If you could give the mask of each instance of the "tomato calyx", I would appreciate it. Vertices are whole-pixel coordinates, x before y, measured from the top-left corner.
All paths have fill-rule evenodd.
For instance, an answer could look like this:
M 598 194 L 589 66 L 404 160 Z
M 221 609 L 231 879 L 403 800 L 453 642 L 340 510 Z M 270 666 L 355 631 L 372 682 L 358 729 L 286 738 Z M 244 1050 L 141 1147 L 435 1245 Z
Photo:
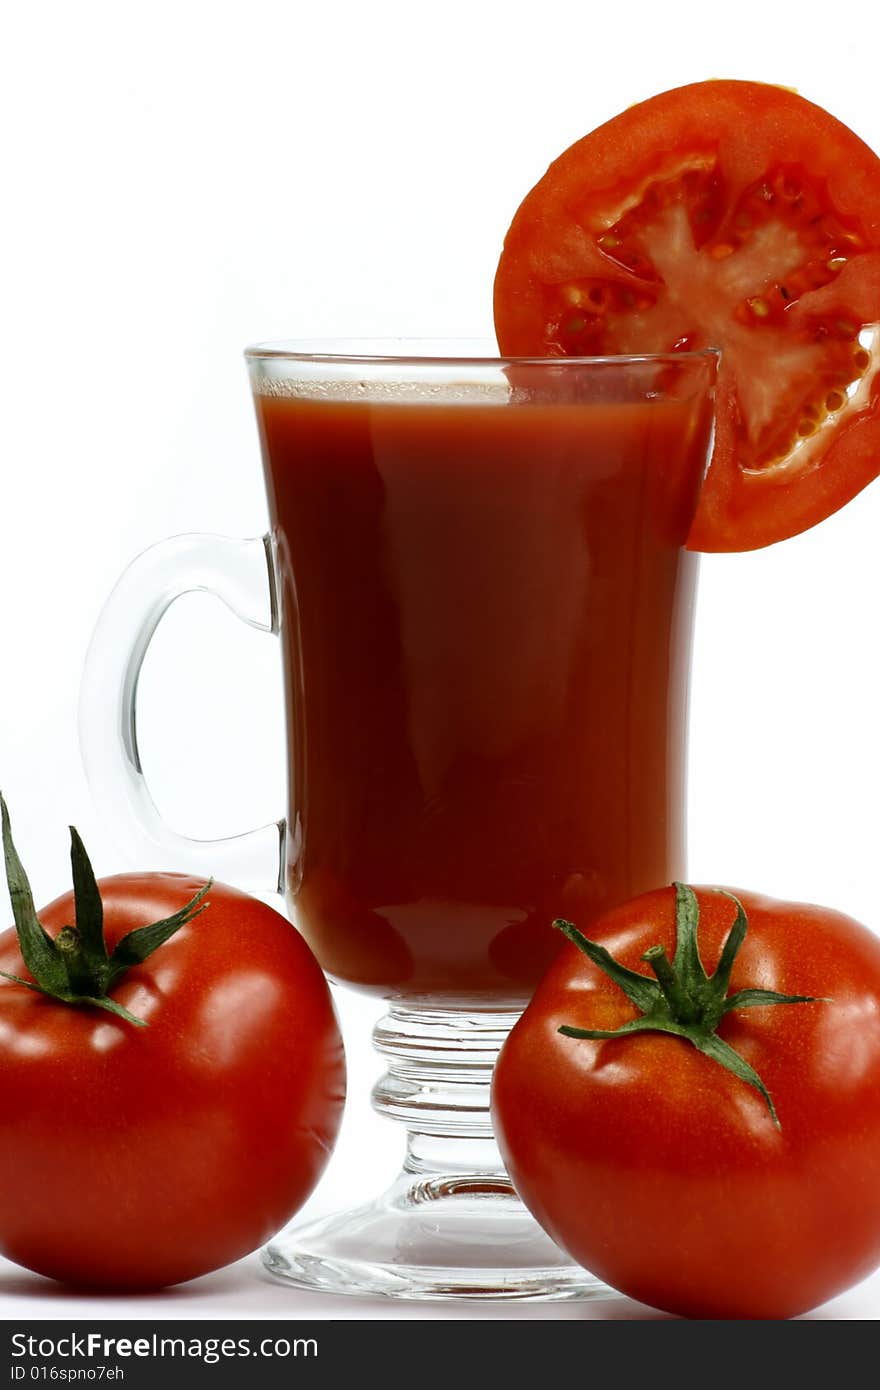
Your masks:
M 557 1032 L 576 1039 L 611 1039 L 648 1031 L 664 1032 L 689 1041 L 696 1049 L 757 1090 L 763 1098 L 775 1127 L 781 1128 L 773 1100 L 756 1070 L 715 1032 L 725 1015 L 733 1010 L 750 1007 L 831 1001 L 814 996 L 790 995 L 759 988 L 747 988 L 728 994 L 733 964 L 746 936 L 748 922 L 742 903 L 732 894 L 720 889 L 735 904 L 736 914 L 713 976 L 708 976 L 701 961 L 698 938 L 699 904 L 692 887 L 676 882 L 676 952 L 671 963 L 662 944 L 650 947 L 640 958 L 653 969 L 655 980 L 623 966 L 605 948 L 583 935 L 574 924 L 559 918 L 552 923 L 625 993 L 641 1015 L 614 1030 L 586 1029 L 562 1024 Z
M 0 810 L 6 875 L 21 955 L 34 980 L 0 971 L 2 977 L 66 1005 L 96 1007 L 112 1013 L 137 1026 L 147 1027 L 146 1020 L 137 1017 L 108 994 L 130 967 L 142 963 L 183 926 L 204 911 L 211 880 L 178 912 L 163 920 L 132 930 L 120 939 L 109 955 L 105 944 L 102 899 L 88 855 L 75 827 L 70 827 L 76 926 L 64 926 L 54 939 L 45 931 L 37 916 L 30 884 L 12 839 L 10 820 L 5 800 L 0 793 Z

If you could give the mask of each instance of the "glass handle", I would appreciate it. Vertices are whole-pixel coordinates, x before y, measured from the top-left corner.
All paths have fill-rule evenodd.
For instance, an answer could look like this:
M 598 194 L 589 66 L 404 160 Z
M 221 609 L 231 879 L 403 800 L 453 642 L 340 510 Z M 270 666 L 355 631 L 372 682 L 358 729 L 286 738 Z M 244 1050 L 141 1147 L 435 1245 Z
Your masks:
M 281 891 L 284 880 L 287 823 L 281 820 L 230 838 L 197 841 L 176 832 L 163 821 L 149 791 L 139 755 L 137 721 L 138 682 L 144 658 L 161 618 L 175 599 L 194 591 L 211 592 L 248 625 L 277 635 L 279 628 L 278 589 L 272 536 L 244 540 L 206 534 L 190 534 L 161 541 L 136 558 L 119 579 L 98 620 L 86 657 L 80 694 L 79 733 L 84 766 L 97 809 L 135 862 L 231 880 L 237 886 L 259 892 Z

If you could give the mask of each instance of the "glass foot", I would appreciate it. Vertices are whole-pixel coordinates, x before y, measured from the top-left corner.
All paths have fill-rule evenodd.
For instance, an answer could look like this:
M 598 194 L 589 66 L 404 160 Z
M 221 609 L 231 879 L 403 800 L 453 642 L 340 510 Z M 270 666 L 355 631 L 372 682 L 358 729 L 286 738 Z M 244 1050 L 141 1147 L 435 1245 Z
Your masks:
M 403 1121 L 407 1130 L 407 1155 L 402 1174 L 380 1198 L 352 1210 L 287 1228 L 263 1252 L 264 1264 L 273 1276 L 298 1287 L 317 1291 L 414 1299 L 518 1299 L 555 1300 L 611 1296 L 611 1290 L 575 1264 L 544 1233 L 516 1196 L 493 1138 L 489 1105 L 492 1066 L 519 1010 L 474 1006 L 453 1012 L 396 1003 L 374 1029 L 374 1042 L 389 1068 L 373 1089 L 373 1106 L 380 1114 Z
M 262 1260 L 272 1276 L 298 1287 L 325 1292 L 416 1299 L 513 1299 L 556 1300 L 611 1296 L 611 1290 L 573 1263 L 543 1232 L 516 1196 L 507 1177 L 488 1178 L 483 1174 L 415 1178 L 405 1172 L 381 1198 L 357 1208 L 286 1229 L 265 1248 Z

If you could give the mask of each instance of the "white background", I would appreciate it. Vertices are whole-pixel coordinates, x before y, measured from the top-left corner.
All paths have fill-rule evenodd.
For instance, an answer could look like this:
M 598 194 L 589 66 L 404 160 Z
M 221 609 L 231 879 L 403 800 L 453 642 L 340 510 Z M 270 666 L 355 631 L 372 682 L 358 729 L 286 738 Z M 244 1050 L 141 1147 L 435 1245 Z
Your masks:
M 126 562 L 158 537 L 196 529 L 255 536 L 267 524 L 255 433 L 241 350 L 252 340 L 330 334 L 491 335 L 491 283 L 503 235 L 519 200 L 563 147 L 624 106 L 675 84 L 717 75 L 787 83 L 838 115 L 880 150 L 874 4 L 855 0 L 819 24 L 808 8 L 743 1 L 725 11 L 683 1 L 648 8 L 555 0 L 301 5 L 290 0 L 50 3 L 10 11 L 0 47 L 0 128 L 4 129 L 0 455 L 0 778 L 39 903 L 67 888 L 67 823 L 77 823 L 100 874 L 126 865 L 92 807 L 79 760 L 75 714 L 81 662 L 100 605 Z M 880 485 L 810 534 L 757 554 L 706 558 L 702 570 L 692 709 L 691 877 L 832 904 L 880 929 L 876 884 L 880 734 L 877 727 Z M 280 678 L 273 641 L 243 629 L 207 598 L 180 602 L 153 644 L 143 680 L 142 744 L 158 802 L 178 827 L 200 835 L 229 834 L 282 813 Z M 340 1148 L 314 1202 L 323 1207 L 377 1187 L 399 1150 L 392 1127 L 370 1115 L 365 1094 L 378 1066 L 366 1042 L 376 1007 L 340 994 L 353 1091 Z M 250 1264 L 187 1295 L 184 1312 L 294 1312 L 294 1295 L 254 1284 Z M 54 1317 L 62 1306 L 41 1282 L 0 1265 L 10 1312 Z M 875 1316 L 880 1299 L 865 1292 L 836 1306 L 832 1316 Z M 378 1308 L 328 1305 L 320 1315 L 371 1316 Z M 157 1303 L 170 1316 L 180 1297 Z

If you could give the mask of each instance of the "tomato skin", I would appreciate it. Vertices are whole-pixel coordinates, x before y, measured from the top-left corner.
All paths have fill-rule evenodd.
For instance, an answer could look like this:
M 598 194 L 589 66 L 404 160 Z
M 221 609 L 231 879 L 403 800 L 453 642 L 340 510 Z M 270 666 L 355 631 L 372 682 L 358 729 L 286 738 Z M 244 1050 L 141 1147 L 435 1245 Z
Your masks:
M 112 997 L 150 1024 L 142 1029 L 99 1009 L 69 1007 L 0 979 L 0 1252 L 19 1264 L 59 1280 L 93 1287 L 153 1288 L 189 1279 L 243 1256 L 274 1234 L 306 1199 L 327 1163 L 340 1123 L 346 1083 L 342 1043 L 327 983 L 303 940 L 279 913 L 229 886 L 213 883 L 207 910 L 122 978 Z M 180 874 L 117 875 L 100 881 L 109 950 L 130 929 L 164 918 L 184 906 L 203 884 Z M 66 894 L 37 915 L 51 935 L 74 920 L 73 894 Z M 0 969 L 27 977 L 13 930 L 0 935 Z
M 757 1070 L 774 1100 L 782 1129 L 775 1128 L 761 1095 L 681 1039 L 652 1032 L 614 1040 L 579 1040 L 558 1034 L 559 1025 L 615 1029 L 637 1013 L 622 992 L 571 945 L 559 955 L 502 1050 L 493 1081 L 493 1115 L 497 1139 L 516 1190 L 544 1228 L 573 1258 L 614 1287 L 646 1304 L 695 1318 L 786 1318 L 814 1307 L 858 1281 L 880 1263 L 880 940 L 849 917 L 817 907 L 781 902 L 737 890 L 750 922 L 746 939 L 734 966 L 730 992 L 746 986 L 829 997 L 833 1001 L 743 1009 L 725 1016 L 718 1033 Z M 660 941 L 671 958 L 675 945 L 675 892 L 670 888 L 643 895 L 589 924 L 588 934 L 629 968 L 648 974 L 640 955 Z M 700 942 L 705 969 L 712 974 L 734 915 L 729 898 L 700 887 Z
M 841 344 L 834 341 L 838 324 L 850 320 L 857 330 L 880 320 L 880 159 L 858 136 L 824 110 L 790 90 L 756 82 L 716 80 L 679 87 L 632 106 L 562 152 L 523 201 L 506 236 L 494 286 L 495 323 L 501 353 L 513 356 L 666 352 L 677 347 L 720 347 L 715 448 L 687 545 L 698 551 L 752 550 L 802 532 L 843 506 L 880 474 L 880 376 L 876 335 L 863 399 L 839 412 L 824 429 L 777 461 L 757 436 L 769 416 L 795 427 L 808 393 L 800 368 L 791 366 L 802 349 L 814 350 L 818 403 L 826 396 L 824 381 L 840 367 Z M 781 244 L 745 278 L 730 303 L 718 307 L 734 256 L 713 261 L 713 244 L 679 247 L 671 259 L 681 258 L 664 312 L 620 315 L 582 347 L 561 341 L 548 314 L 548 293 L 594 278 L 638 296 L 657 288 L 603 255 L 601 241 L 642 195 L 689 169 L 713 168 L 721 177 L 723 214 L 716 242 L 735 232 L 739 200 L 782 164 L 802 170 L 815 195 L 843 228 L 857 228 L 858 253 L 827 283 L 803 287 L 776 320 L 739 321 L 747 305 L 797 271 Z

